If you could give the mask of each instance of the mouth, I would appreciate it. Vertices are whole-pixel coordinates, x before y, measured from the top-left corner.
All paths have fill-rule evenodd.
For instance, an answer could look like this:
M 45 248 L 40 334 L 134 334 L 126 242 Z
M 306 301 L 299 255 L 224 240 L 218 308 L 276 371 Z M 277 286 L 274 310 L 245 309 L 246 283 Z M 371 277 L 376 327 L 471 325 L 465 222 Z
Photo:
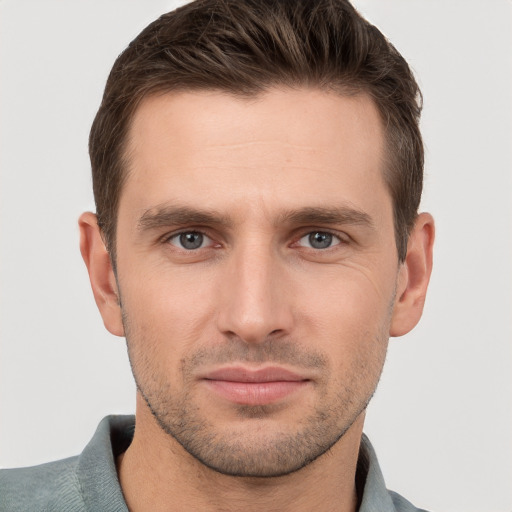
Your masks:
M 202 380 L 211 392 L 235 404 L 259 406 L 270 404 L 283 400 L 305 388 L 312 380 L 289 370 L 279 367 L 269 367 L 258 369 L 250 369 L 242 367 L 226 367 L 209 372 L 203 376 Z

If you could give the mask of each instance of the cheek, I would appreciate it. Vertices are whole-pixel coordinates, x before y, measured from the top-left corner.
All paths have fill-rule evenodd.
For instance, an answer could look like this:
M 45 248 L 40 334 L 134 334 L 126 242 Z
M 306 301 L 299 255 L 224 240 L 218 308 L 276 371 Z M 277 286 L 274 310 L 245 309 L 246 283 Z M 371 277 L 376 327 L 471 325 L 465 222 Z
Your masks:
M 132 273 L 129 279 L 120 279 L 120 283 L 123 311 L 128 323 L 127 336 L 132 345 L 144 344 L 145 350 L 149 350 L 167 366 L 174 365 L 189 349 L 191 345 L 196 345 L 198 341 L 210 337 L 211 321 L 215 302 L 212 288 L 206 280 L 182 273 L 163 271 L 146 272 L 144 278 L 137 279 Z
M 294 294 L 298 299 L 296 314 L 296 323 L 297 331 L 305 343 L 310 343 L 326 354 L 332 363 L 333 377 L 343 387 L 358 388 L 375 385 L 378 380 L 384 361 L 387 348 L 394 286 L 391 282 L 377 286 L 363 272 L 345 269 L 329 279 L 323 280 L 317 277 L 314 288 L 305 286 Z
M 326 333 L 335 333 L 347 339 L 359 339 L 368 337 L 371 333 L 380 332 L 380 328 L 390 320 L 391 308 L 394 292 L 394 281 L 389 277 L 380 281 L 375 278 L 375 273 L 372 274 L 364 269 L 346 267 L 342 268 L 338 267 L 331 272 L 312 274 L 308 280 L 302 280 L 300 285 L 295 290 L 293 295 L 297 298 L 297 318 L 299 322 L 303 320 L 320 331 Z

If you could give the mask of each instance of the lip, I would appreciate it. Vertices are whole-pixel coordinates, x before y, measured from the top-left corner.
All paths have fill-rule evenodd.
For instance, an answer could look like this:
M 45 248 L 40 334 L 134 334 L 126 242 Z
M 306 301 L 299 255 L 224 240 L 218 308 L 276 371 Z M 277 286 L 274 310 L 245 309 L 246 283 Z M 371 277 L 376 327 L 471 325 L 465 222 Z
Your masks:
M 275 382 L 276 381 L 294 382 L 308 380 L 307 378 L 285 368 L 272 366 L 258 369 L 252 369 L 244 367 L 227 367 L 214 370 L 205 374 L 203 378 L 210 380 L 218 380 L 234 382 L 255 383 Z
M 214 370 L 202 376 L 202 380 L 211 392 L 235 404 L 254 405 L 262 405 L 271 404 L 283 400 L 307 386 L 311 379 L 281 367 L 268 367 L 257 369 L 252 369 L 241 367 L 227 367 Z

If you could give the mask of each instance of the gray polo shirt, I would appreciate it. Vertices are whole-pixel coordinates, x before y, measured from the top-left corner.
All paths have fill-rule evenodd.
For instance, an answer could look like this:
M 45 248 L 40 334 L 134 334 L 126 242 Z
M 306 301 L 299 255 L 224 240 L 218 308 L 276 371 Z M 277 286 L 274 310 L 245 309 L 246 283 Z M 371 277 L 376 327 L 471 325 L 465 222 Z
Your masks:
M 108 416 L 101 421 L 93 437 L 82 453 L 78 456 L 33 467 L 4 470 L 0 471 L 0 512 L 128 512 L 117 476 L 115 458 L 127 449 L 132 439 L 134 430 L 134 416 Z M 373 449 L 367 437 L 363 435 L 358 464 L 356 480 L 360 502 L 359 512 L 422 512 L 396 493 L 387 490 Z

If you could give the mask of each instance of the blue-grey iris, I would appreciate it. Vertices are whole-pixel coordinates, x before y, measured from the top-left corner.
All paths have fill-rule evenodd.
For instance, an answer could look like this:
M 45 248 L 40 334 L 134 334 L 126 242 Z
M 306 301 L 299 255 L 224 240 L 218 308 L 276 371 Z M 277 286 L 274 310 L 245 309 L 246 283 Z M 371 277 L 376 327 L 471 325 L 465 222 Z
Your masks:
M 311 246 L 316 249 L 324 249 L 330 247 L 332 244 L 333 239 L 333 235 L 327 232 L 314 232 L 309 235 L 308 240 Z
M 200 248 L 203 243 L 204 238 L 202 234 L 198 232 L 188 232 L 180 234 L 179 239 L 181 245 L 184 249 L 192 250 Z

